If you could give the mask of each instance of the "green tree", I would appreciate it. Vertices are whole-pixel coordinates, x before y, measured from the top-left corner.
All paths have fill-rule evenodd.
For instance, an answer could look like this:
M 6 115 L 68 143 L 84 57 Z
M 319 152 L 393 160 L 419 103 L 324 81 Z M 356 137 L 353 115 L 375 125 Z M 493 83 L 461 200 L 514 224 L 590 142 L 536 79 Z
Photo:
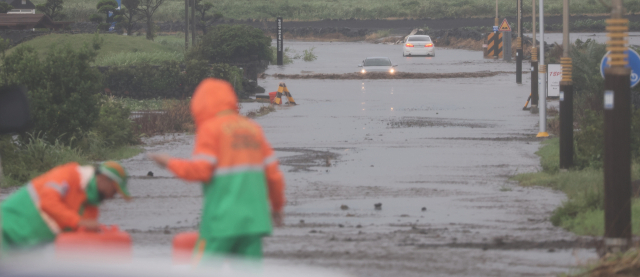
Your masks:
M 63 0 L 47 0 L 45 4 L 42 4 L 36 5 L 36 9 L 49 17 L 53 20 L 63 20 L 66 16 L 60 12 L 63 10 L 63 6 L 64 2 Z
M 165 0 L 140 0 L 139 9 L 140 14 L 143 15 L 146 22 L 146 38 L 153 41 L 156 35 L 155 24 L 153 20 L 153 16 L 159 7 L 163 4 Z
M 88 44 L 76 51 L 71 45 L 53 45 L 42 60 L 34 49 L 26 46 L 19 47 L 3 59 L 3 69 L 6 73 L 5 83 L 9 83 L 25 85 L 29 90 L 29 99 L 34 127 L 32 131 L 36 134 L 41 134 L 46 141 L 54 144 L 57 139 L 66 145 L 70 145 L 75 139 L 83 137 L 83 133 L 91 130 L 99 114 L 99 93 L 102 87 L 102 76 L 96 68 L 91 66 L 97 55 L 99 41 L 95 41 L 92 47 Z
M 14 7 L 9 4 L 5 2 L 0 2 L 0 13 L 6 13 L 12 9 L 14 9 L 12 8 Z
M 119 13 L 121 12 L 117 10 L 118 4 L 115 0 L 100 0 L 96 6 L 98 13 L 90 15 L 90 21 L 99 24 L 98 29 L 100 30 L 107 31 L 111 25 L 111 23 Z M 111 18 L 109 16 L 109 12 L 112 12 L 113 14 Z
M 212 63 L 225 63 L 248 59 L 271 60 L 273 54 L 270 47 L 271 43 L 271 38 L 264 34 L 263 30 L 247 25 L 217 25 L 209 30 L 196 47 L 192 48 L 185 59 L 207 60 Z
M 223 17 L 221 13 L 215 13 L 212 15 L 207 15 L 208 11 L 211 10 L 214 6 L 212 3 L 208 2 L 204 2 L 201 0 L 196 0 L 195 4 L 195 8 L 197 12 L 199 18 L 197 24 L 198 28 L 201 28 L 202 32 L 206 35 L 206 22 L 210 20 L 216 21 L 217 20 Z
M 140 0 L 121 0 L 122 5 L 120 13 L 115 17 L 117 23 L 117 27 L 125 30 L 128 35 L 130 35 L 134 32 L 139 29 L 138 22 L 143 19 L 143 18 L 139 10 Z

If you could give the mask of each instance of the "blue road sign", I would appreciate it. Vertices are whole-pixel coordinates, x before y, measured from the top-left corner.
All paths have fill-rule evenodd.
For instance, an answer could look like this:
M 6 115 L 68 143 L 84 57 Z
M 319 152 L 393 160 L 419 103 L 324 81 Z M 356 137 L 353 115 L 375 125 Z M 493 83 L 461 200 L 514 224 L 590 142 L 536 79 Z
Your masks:
M 499 26 L 493 26 L 493 32 L 498 32 L 499 30 Z
M 625 52 L 628 56 L 626 60 L 628 61 L 628 65 L 631 69 L 631 74 L 630 78 L 631 83 L 631 87 L 635 87 L 640 81 L 640 77 L 637 75 L 640 74 L 640 56 L 637 52 L 630 48 Z M 610 52 L 608 52 L 603 58 L 601 62 L 600 71 L 602 76 L 604 77 L 604 70 L 609 67 L 608 62 L 608 56 Z

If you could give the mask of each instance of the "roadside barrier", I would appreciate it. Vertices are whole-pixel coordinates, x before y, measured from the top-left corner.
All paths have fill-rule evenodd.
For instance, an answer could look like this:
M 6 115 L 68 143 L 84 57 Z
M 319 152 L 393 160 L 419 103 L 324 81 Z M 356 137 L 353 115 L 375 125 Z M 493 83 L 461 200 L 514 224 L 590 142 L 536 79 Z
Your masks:
M 83 228 L 79 228 L 76 232 L 67 232 L 59 234 L 55 241 L 55 252 L 58 257 L 71 257 L 84 256 L 87 254 L 97 254 L 101 257 L 104 256 L 121 261 L 127 261 L 131 259 L 132 255 L 132 241 L 129 234 L 119 229 L 118 226 L 113 225 L 109 226 L 101 226 L 101 232 L 90 232 Z
M 487 37 L 487 50 L 485 56 L 485 58 L 491 59 L 492 58 L 499 58 L 503 57 L 503 34 L 501 33 L 489 33 Z
M 179 265 L 190 264 L 192 259 L 194 249 L 196 244 L 199 237 L 199 232 L 184 232 L 178 234 L 174 236 L 173 243 L 173 247 L 172 256 L 174 265 Z
M 283 92 L 285 96 L 287 96 L 289 102 L 288 103 L 293 105 L 297 105 L 294 100 L 284 82 L 281 82 L 278 89 L 277 94 L 273 102 L 275 103 L 273 104 L 281 105 L 282 103 L 282 98 Z
M 523 108 L 523 110 L 530 110 L 530 108 L 528 108 L 528 106 L 532 96 L 530 95 L 532 94 L 530 94 Z

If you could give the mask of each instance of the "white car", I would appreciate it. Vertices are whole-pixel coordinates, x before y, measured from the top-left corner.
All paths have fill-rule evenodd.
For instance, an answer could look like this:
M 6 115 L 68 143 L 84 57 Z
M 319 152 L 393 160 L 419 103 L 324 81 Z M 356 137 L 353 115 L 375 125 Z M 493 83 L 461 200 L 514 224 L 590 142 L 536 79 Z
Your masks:
M 398 65 L 393 65 L 391 61 L 388 57 L 367 57 L 362 64 L 358 65 L 358 66 L 363 68 L 359 71 L 363 74 L 370 72 L 387 72 L 393 75 L 396 71 L 395 68 Z
M 435 47 L 433 42 L 429 36 L 425 35 L 411 35 L 407 37 L 407 38 L 403 46 L 403 57 L 408 56 L 430 56 L 435 57 Z

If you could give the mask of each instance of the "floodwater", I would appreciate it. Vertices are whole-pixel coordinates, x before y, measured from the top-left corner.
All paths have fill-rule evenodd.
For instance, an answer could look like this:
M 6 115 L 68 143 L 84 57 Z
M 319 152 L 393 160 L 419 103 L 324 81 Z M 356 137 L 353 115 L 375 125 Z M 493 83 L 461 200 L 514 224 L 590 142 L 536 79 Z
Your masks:
M 493 77 L 473 78 L 383 80 L 290 80 L 267 77 L 258 82 L 269 91 L 276 91 L 279 82 L 285 82 L 298 105 L 277 107 L 277 111 L 255 119 L 263 128 L 280 161 L 287 183 L 286 227 L 275 230 L 273 235 L 265 240 L 264 249 L 268 261 L 335 269 L 358 276 L 547 276 L 570 271 L 576 266 L 596 257 L 595 251 L 583 240 L 549 223 L 549 215 L 566 198 L 562 193 L 539 187 L 522 187 L 508 178 L 516 174 L 540 170 L 539 159 L 535 154 L 542 140 L 536 138 L 538 116 L 521 110 L 530 90 L 529 74 L 523 76 L 524 85 L 515 85 L 515 74 L 501 74 Z M 105 203 L 101 218 L 104 223 L 117 225 L 133 234 L 135 257 L 171 261 L 171 238 L 179 232 L 197 229 L 202 201 L 200 185 L 174 179 L 170 173 L 156 166 L 142 154 L 123 162 L 131 174 L 130 189 L 135 201 L 127 203 L 120 199 Z M 344 73 L 356 71 L 358 63 L 367 56 L 390 56 L 399 69 L 423 72 L 515 71 L 515 64 L 482 59 L 482 52 L 438 49 L 436 58 L 402 58 L 400 45 L 335 42 L 331 43 L 287 42 L 286 46 L 299 51 L 313 47 L 318 59 L 312 62 L 297 61 L 285 67 L 271 66 L 266 73 L 300 74 L 303 70 L 321 73 Z M 147 152 L 163 152 L 185 158 L 189 157 L 193 146 L 193 134 L 177 134 L 149 139 L 145 148 Z M 243 104 L 243 113 L 262 104 Z M 150 170 L 155 177 L 145 177 Z M 373 208 L 380 202 L 381 209 Z

